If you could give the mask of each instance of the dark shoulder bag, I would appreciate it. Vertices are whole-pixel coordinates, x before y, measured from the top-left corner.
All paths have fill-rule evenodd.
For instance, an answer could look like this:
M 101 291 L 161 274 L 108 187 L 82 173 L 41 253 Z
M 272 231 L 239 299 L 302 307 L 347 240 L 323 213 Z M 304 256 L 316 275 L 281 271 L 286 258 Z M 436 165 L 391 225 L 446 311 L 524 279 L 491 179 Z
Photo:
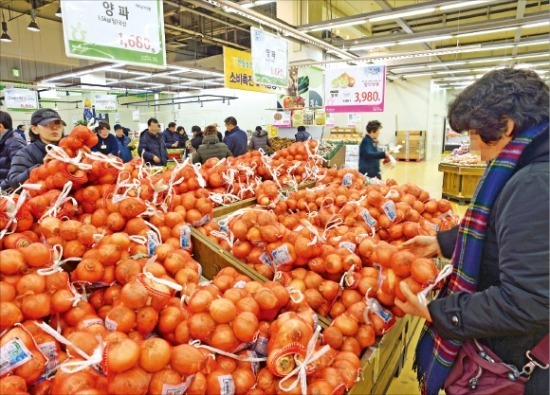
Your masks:
M 524 393 L 526 383 L 535 368 L 548 369 L 549 365 L 549 339 L 547 334 L 533 349 L 526 352 L 529 362 L 524 365 L 521 371 L 516 367 L 505 363 L 487 347 L 475 340 L 468 340 L 463 343 L 444 385 L 446 393 L 450 395 L 481 394 L 485 395 L 508 394 L 512 395 Z

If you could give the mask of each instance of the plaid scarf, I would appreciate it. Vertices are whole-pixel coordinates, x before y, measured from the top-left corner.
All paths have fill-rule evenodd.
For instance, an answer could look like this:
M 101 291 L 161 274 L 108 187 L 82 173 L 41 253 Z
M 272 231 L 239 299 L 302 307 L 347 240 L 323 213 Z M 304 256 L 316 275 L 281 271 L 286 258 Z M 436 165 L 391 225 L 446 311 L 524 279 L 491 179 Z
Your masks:
M 471 202 L 460 225 L 458 238 L 452 258 L 453 272 L 436 298 L 442 298 L 456 292 L 475 293 L 477 286 L 480 266 L 491 208 L 503 187 L 515 172 L 519 160 L 524 149 L 537 137 L 547 130 L 548 122 L 534 126 L 525 131 L 506 145 L 495 160 L 489 163 L 477 187 Z M 423 394 L 436 395 L 442 387 L 460 349 L 461 341 L 442 340 L 431 324 L 425 324 L 417 346 L 414 364 Z

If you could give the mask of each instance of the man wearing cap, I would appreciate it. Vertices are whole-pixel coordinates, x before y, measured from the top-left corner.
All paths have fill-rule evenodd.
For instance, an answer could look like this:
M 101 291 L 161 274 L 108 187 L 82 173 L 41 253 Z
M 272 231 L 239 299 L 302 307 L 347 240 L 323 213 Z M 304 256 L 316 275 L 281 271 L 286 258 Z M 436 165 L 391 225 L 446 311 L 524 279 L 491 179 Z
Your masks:
M 25 147 L 26 143 L 22 137 L 18 134 L 16 130 L 12 129 L 12 119 L 8 112 L 0 111 L 0 187 L 3 191 L 9 189 L 7 178 L 12 161 L 17 152 Z
M 55 110 L 49 109 L 39 109 L 32 114 L 31 121 L 31 127 L 29 132 L 31 143 L 19 151 L 12 160 L 12 162 L 7 181 L 10 187 L 16 188 L 21 184 L 25 183 L 29 176 L 30 170 L 39 165 L 43 164 L 46 153 L 46 145 L 50 144 L 57 145 L 63 136 L 63 128 L 66 124 Z

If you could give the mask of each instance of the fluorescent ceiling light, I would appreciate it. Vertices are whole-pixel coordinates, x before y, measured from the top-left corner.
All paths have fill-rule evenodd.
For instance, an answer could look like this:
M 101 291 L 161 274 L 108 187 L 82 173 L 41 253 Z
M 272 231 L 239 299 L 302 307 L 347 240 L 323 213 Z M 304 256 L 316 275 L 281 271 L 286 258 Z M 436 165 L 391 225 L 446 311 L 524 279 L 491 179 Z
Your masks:
M 462 65 L 466 64 L 466 61 L 454 61 L 452 62 L 444 62 L 432 64 L 428 65 L 429 68 L 436 67 L 442 67 L 455 66 Z
M 504 28 L 501 28 L 497 29 L 487 30 L 472 32 L 464 33 L 456 35 L 455 37 L 460 38 L 474 36 L 489 34 L 502 32 L 507 31 L 511 31 L 516 29 L 519 27 L 508 27 Z
M 515 57 L 515 59 L 524 59 L 535 58 L 544 57 L 546 58 L 550 55 L 547 53 L 542 53 L 540 54 L 536 54 L 520 55 Z
M 437 41 L 445 40 L 453 38 L 453 36 L 451 35 L 443 35 L 441 36 L 427 37 L 414 39 L 406 40 L 402 40 L 397 42 L 398 45 L 404 45 L 408 44 L 421 43 Z
M 446 10 L 458 8 L 466 8 L 480 5 L 495 0 L 472 0 L 470 1 L 457 1 L 456 3 L 443 6 L 439 6 L 439 10 Z
M 544 22 L 539 22 L 527 24 L 520 26 L 523 28 L 532 28 L 537 27 L 548 26 L 549 25 L 549 21 L 542 21 Z
M 378 16 L 378 17 L 369 18 L 369 22 L 376 22 L 394 19 L 423 14 L 435 12 L 435 7 L 431 7 L 429 8 L 419 9 L 400 12 L 395 12 L 390 14 Z
M 329 24 L 317 27 L 312 28 L 305 31 L 307 31 L 314 32 L 333 29 L 338 28 L 351 26 L 363 24 L 367 23 L 367 20 L 357 20 L 359 21 L 345 22 L 344 22 L 336 24 Z
M 248 8 L 246 9 L 255 7 L 260 6 L 274 2 L 276 1 L 274 0 L 260 0 L 256 1 L 252 1 L 249 3 L 242 5 L 243 6 L 241 7 Z
M 397 44 L 393 42 L 391 43 L 384 43 L 376 44 L 364 45 L 360 45 L 353 47 L 350 48 L 350 50 L 368 50 L 378 48 L 383 48 L 390 47 L 395 45 Z
M 546 45 L 550 44 L 550 40 L 546 39 L 541 39 L 543 40 L 535 40 L 526 42 L 522 42 L 515 44 L 515 46 L 520 47 L 528 46 L 533 45 Z
M 504 57 L 500 58 L 490 58 L 473 60 L 469 60 L 468 63 L 469 64 L 486 63 L 490 62 L 494 62 L 507 61 L 513 59 L 510 57 Z

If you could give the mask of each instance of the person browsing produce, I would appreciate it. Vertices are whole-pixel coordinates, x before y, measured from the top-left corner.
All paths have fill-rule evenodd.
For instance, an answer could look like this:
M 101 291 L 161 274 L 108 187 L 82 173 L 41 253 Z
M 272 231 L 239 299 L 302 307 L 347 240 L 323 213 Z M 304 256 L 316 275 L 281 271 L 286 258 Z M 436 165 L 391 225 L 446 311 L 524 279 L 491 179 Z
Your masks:
M 132 149 L 134 148 L 131 144 L 131 138 L 124 134 L 124 128 L 119 125 L 115 125 L 115 131 L 116 139 L 118 144 L 119 154 L 118 156 L 122 159 L 124 163 L 129 162 L 132 158 Z
M 157 118 L 150 118 L 147 123 L 149 127 L 141 133 L 138 148 L 138 154 L 144 158 L 145 162 L 149 163 L 154 166 L 164 166 L 167 164 L 168 154 L 164 141 L 159 133 L 160 131 L 160 127 Z
M 26 147 L 26 142 L 17 131 L 12 129 L 12 117 L 6 112 L 0 110 L 0 189 L 7 190 L 9 187 L 7 180 L 9 170 L 11 166 L 11 162 L 18 151 Z
M 363 138 L 359 147 L 359 172 L 371 178 L 375 177 L 381 179 L 380 168 L 380 160 L 387 158 L 386 153 L 377 149 L 376 144 L 382 128 L 382 124 L 378 121 L 375 120 L 368 123 L 366 127 L 367 134 Z
M 204 137 L 202 143 L 194 154 L 192 160 L 193 163 L 200 163 L 204 164 L 209 158 L 215 157 L 219 159 L 226 158 L 233 155 L 225 143 L 220 142 L 217 136 L 217 129 L 214 125 L 210 125 L 205 128 Z
M 469 131 L 472 150 L 481 152 L 481 157 L 488 165 L 460 226 L 434 236 L 417 236 L 402 245 L 417 255 L 431 257 L 439 254 L 451 259 L 454 269 L 440 295 L 426 306 L 420 303 L 404 282 L 399 286 L 407 298 L 406 304 L 396 299 L 395 304 L 406 313 L 426 318 L 427 324 L 416 350 L 415 364 L 421 385 L 427 394 L 437 394 L 440 389 L 453 383 L 446 380 L 463 343 L 475 339 L 483 346 L 491 350 L 506 364 L 515 366 L 520 372 L 528 361 L 526 355 L 549 331 L 549 109 L 549 87 L 534 71 L 508 68 L 489 72 L 461 92 L 449 105 L 448 118 L 451 128 L 457 132 Z M 549 392 L 549 371 L 536 368 L 525 385 L 525 394 L 545 394 Z
M 247 152 L 247 148 L 248 138 L 247 134 L 237 126 L 237 121 L 234 117 L 230 116 L 224 120 L 226 128 L 225 136 L 223 141 L 227 146 L 234 156 L 238 156 L 243 154 Z
M 250 149 L 257 150 L 261 149 L 265 152 L 267 149 L 267 147 L 271 147 L 271 143 L 268 137 L 267 131 L 263 130 L 261 126 L 257 126 L 254 133 L 252 135 L 251 140 L 249 144 Z
M 179 144 L 179 135 L 176 130 L 176 123 L 171 121 L 166 129 L 162 134 L 162 137 L 167 148 L 178 148 Z
M 110 125 L 106 122 L 99 122 L 99 125 L 94 129 L 99 139 L 97 145 L 90 149 L 95 152 L 100 152 L 106 155 L 110 154 L 117 156 L 119 155 L 119 145 L 115 136 L 110 133 Z
M 29 132 L 31 143 L 19 150 L 12 160 L 7 182 L 9 187 L 16 188 L 27 180 L 31 169 L 42 164 L 46 155 L 46 145 L 50 144 L 57 145 L 63 136 L 63 128 L 66 124 L 57 112 L 51 109 L 44 108 L 35 111 L 31 117 L 31 127 Z

